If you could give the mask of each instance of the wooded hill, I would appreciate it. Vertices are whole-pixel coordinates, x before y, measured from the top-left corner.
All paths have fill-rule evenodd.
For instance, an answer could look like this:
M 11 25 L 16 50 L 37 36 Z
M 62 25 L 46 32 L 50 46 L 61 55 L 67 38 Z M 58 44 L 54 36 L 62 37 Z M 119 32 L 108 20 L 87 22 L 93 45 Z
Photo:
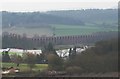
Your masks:
M 28 26 L 26 25 L 24 26 L 27 27 L 31 26 L 30 25 L 41 27 L 45 26 L 49 27 L 49 24 L 56 24 L 73 25 L 85 25 L 87 23 L 103 23 L 103 24 L 108 22 L 109 23 L 113 23 L 117 24 L 118 12 L 118 10 L 116 9 L 88 9 L 84 10 L 64 10 L 56 11 L 40 12 L 9 12 L 3 11 L 2 14 L 2 23 L 3 27 L 14 26 L 19 26 L 21 25 L 28 24 Z

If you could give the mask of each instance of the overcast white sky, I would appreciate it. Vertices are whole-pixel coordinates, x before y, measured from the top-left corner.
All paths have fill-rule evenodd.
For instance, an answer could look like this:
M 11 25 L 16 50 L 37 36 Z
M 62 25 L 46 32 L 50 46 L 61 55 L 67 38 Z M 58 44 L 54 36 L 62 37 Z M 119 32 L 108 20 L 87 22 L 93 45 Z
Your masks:
M 120 0 L 0 0 L 0 10 L 3 11 L 19 11 L 23 12 L 34 11 L 41 11 L 56 10 L 68 10 L 83 9 L 98 8 L 104 8 L 102 9 L 111 8 L 117 8 L 118 4 L 118 1 Z

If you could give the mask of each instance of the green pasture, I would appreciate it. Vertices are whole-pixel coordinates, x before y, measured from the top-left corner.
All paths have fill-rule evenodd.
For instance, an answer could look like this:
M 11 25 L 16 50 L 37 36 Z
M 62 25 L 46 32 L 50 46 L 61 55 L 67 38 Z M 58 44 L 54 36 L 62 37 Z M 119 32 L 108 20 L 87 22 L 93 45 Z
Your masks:
M 84 35 L 91 34 L 96 32 L 100 32 L 111 31 L 117 31 L 118 29 L 116 26 L 115 28 L 109 27 L 107 28 L 103 27 L 99 27 L 93 24 L 88 24 L 84 26 L 68 25 L 51 25 L 54 27 L 56 36 L 60 36 L 69 35 Z
M 26 64 L 21 63 L 19 66 L 20 67 L 17 67 L 15 63 L 2 63 L 2 67 L 5 67 L 9 68 L 9 67 L 19 68 L 21 72 L 26 72 L 30 70 L 29 66 Z M 48 64 L 35 64 L 35 68 L 34 66 L 32 70 L 37 71 L 41 71 L 48 68 Z

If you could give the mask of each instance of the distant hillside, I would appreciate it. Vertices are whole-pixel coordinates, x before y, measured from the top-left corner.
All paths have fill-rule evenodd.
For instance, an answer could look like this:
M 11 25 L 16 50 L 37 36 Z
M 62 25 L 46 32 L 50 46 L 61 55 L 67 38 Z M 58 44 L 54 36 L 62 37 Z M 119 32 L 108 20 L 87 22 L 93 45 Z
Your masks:
M 79 20 L 81 20 L 85 22 L 93 22 L 94 23 L 99 21 L 102 22 L 100 21 L 105 22 L 111 21 L 110 22 L 119 20 L 118 19 L 118 10 L 116 9 L 87 9 L 85 10 L 69 10 L 65 11 L 67 10 L 59 11 L 51 11 L 47 12 L 47 14 L 56 15 L 56 16 L 65 17 L 73 18 Z
M 2 23 L 3 27 L 18 26 L 23 26 L 24 24 L 24 27 L 30 27 L 34 26 L 39 27 L 50 27 L 51 24 L 55 24 L 72 25 L 83 25 L 87 23 L 99 23 L 97 22 L 103 23 L 103 24 L 107 22 L 112 23 L 116 23 L 117 25 L 117 18 L 118 16 L 117 9 L 104 9 L 106 10 L 100 9 L 88 9 L 86 10 L 68 10 L 56 11 L 40 12 L 25 12 L 27 13 L 19 12 L 9 12 L 3 11 L 2 14 Z
M 34 26 L 38 26 L 36 27 L 41 26 L 45 26 L 49 27 L 49 24 L 59 24 L 74 25 L 84 25 L 84 23 L 80 20 L 74 19 L 70 17 L 63 17 L 49 14 L 37 12 L 29 13 L 14 13 L 8 12 L 4 12 L 2 13 L 2 17 L 3 21 L 2 19 L 3 25 L 4 27 L 13 26 L 19 26 L 24 25 L 28 27 L 32 25 L 31 24 Z

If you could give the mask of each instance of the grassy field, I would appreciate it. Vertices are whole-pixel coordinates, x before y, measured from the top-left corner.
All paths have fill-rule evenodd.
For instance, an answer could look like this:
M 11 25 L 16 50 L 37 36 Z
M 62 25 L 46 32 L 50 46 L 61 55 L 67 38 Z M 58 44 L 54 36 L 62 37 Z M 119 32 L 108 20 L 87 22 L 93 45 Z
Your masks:
M 54 32 L 56 36 L 72 35 L 82 35 L 91 34 L 96 32 L 111 31 L 117 31 L 118 29 L 115 24 L 108 24 L 111 26 L 109 27 L 110 26 L 104 27 L 101 25 L 100 24 L 100 23 L 95 24 L 93 23 L 94 24 L 87 23 L 86 25 L 82 26 L 78 25 L 80 26 L 76 25 L 65 25 L 55 24 L 51 24 L 51 26 L 49 29 L 48 27 L 44 28 L 43 27 L 39 28 L 30 28 L 18 27 L 20 28 L 16 27 L 12 28 L 7 28 L 3 29 L 3 33 L 5 31 L 12 33 L 16 33 L 22 35 L 24 34 L 22 33 L 25 33 L 29 36 L 27 37 L 31 36 L 29 37 L 36 35 L 34 34 L 38 34 L 40 36 L 52 36 Z
M 117 31 L 118 29 L 116 26 L 115 28 L 111 27 L 107 28 L 103 27 L 99 27 L 93 24 L 88 24 L 84 26 L 80 26 L 68 25 L 53 25 L 54 29 L 55 27 L 55 32 L 56 36 L 70 35 L 84 35 L 91 34 L 97 32 L 111 31 Z
M 15 66 L 17 65 L 13 63 L 2 63 L 2 67 L 10 67 L 19 68 L 21 72 L 26 72 L 30 70 L 29 66 L 27 64 L 23 64 L 23 63 L 18 66 L 20 67 Z M 41 71 L 48 68 L 48 65 L 46 64 L 35 64 L 35 68 L 34 66 L 33 71 L 39 71 L 40 70 Z

